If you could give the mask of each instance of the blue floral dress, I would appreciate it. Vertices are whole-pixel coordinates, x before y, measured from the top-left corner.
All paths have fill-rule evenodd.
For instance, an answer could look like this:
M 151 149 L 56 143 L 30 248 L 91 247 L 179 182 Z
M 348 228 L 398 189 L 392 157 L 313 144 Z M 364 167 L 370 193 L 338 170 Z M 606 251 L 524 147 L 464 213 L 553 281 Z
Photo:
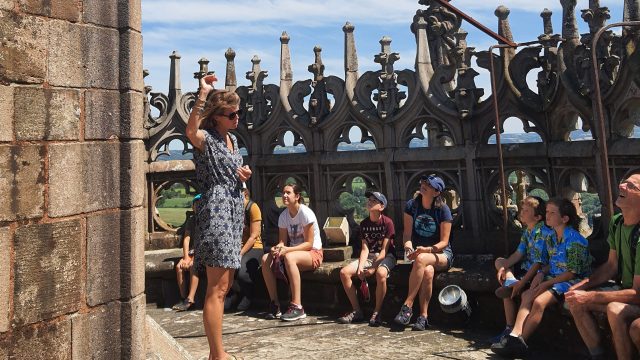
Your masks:
M 216 130 L 204 130 L 205 140 L 202 152 L 196 150 L 194 156 L 196 168 L 196 177 L 202 196 L 197 209 L 197 226 L 199 230 L 200 238 L 195 253 L 195 263 L 200 267 L 206 266 L 238 269 L 240 265 L 240 252 L 244 217 L 243 204 L 243 197 L 240 190 L 241 184 L 236 170 L 242 165 L 242 157 L 238 150 L 237 140 L 234 135 L 229 134 L 233 144 L 233 151 L 229 151 L 224 138 Z

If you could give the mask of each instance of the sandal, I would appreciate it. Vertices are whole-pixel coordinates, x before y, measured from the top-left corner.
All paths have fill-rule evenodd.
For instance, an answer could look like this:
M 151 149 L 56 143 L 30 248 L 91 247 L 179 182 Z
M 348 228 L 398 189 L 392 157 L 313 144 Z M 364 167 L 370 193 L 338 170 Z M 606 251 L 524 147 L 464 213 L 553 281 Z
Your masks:
M 226 360 L 243 360 L 243 358 L 235 355 L 233 354 L 227 354 Z
M 193 302 L 188 299 L 184 299 L 183 301 L 173 306 L 172 309 L 175 310 L 179 312 L 183 311 L 187 311 L 192 305 L 193 307 L 194 302 Z

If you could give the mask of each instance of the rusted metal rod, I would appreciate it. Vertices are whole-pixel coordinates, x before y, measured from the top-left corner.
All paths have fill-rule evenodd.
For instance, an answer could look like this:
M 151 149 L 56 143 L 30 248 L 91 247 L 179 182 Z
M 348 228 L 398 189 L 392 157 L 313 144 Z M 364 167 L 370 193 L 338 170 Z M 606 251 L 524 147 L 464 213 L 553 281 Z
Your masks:
M 511 47 L 516 47 L 515 43 L 491 30 L 473 18 L 457 8 L 452 5 L 446 0 L 433 0 L 445 8 L 449 10 L 464 19 L 478 29 L 491 37 L 500 43 L 509 45 Z
M 600 159 L 601 170 L 603 177 L 603 188 L 606 211 L 602 213 L 608 217 L 602 220 L 608 221 L 613 215 L 613 201 L 612 188 L 609 167 L 607 141 L 607 135 L 604 118 L 604 111 L 602 101 L 602 96 L 599 81 L 600 80 L 597 53 L 597 43 L 602 34 L 607 30 L 613 27 L 627 26 L 634 27 L 640 27 L 640 21 L 628 21 L 615 23 L 605 26 L 596 33 L 592 40 L 591 49 L 592 65 L 592 69 L 594 77 L 594 89 L 595 97 L 594 102 L 595 108 L 594 121 L 598 123 L 597 127 L 598 131 L 597 142 Z

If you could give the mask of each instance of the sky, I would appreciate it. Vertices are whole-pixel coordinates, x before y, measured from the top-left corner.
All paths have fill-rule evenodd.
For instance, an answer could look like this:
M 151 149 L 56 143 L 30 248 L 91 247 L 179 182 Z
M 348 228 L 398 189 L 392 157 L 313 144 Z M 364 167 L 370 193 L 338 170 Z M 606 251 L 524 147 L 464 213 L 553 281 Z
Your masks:
M 313 76 L 306 68 L 314 62 L 313 46 L 320 45 L 326 75 L 334 75 L 344 79 L 344 35 L 342 28 L 346 22 L 353 23 L 360 74 L 381 69 L 372 59 L 380 52 L 380 39 L 384 36 L 392 37 L 391 50 L 400 54 L 400 60 L 393 65 L 396 70 L 413 69 L 416 49 L 415 38 L 409 27 L 417 9 L 427 9 L 416 0 L 328 0 L 322 1 L 268 0 L 142 0 L 143 64 L 150 73 L 144 84 L 152 86 L 153 91 L 167 93 L 171 52 L 175 51 L 181 55 L 182 92 L 194 91 L 198 85 L 192 74 L 199 69 L 198 60 L 203 57 L 210 59 L 209 70 L 215 70 L 220 80 L 219 86 L 224 86 L 225 62 L 224 52 L 231 47 L 236 53 L 235 63 L 238 86 L 250 85 L 244 74 L 251 69 L 251 59 L 256 54 L 261 60 L 261 69 L 269 71 L 264 83 L 279 84 L 280 37 L 285 30 L 289 36 L 294 82 L 309 79 Z M 543 32 L 541 12 L 545 7 L 553 12 L 552 21 L 555 33 L 561 33 L 561 20 L 562 10 L 559 0 L 452 0 L 451 4 L 470 15 L 490 29 L 497 32 L 497 19 L 493 13 L 500 4 L 510 9 L 509 19 L 515 43 L 535 40 Z M 478 51 L 487 49 L 497 42 L 488 36 L 474 29 L 469 23 L 463 22 L 462 28 L 469 32 L 467 43 Z M 622 0 L 601 0 L 599 5 L 609 7 L 611 15 L 610 23 L 622 21 Z M 476 86 L 485 89 L 485 94 L 490 94 L 490 82 L 488 72 L 473 65 L 481 73 L 476 79 Z M 588 32 L 588 26 L 580 17 L 580 10 L 588 7 L 588 0 L 578 0 L 576 15 L 581 33 Z M 505 132 L 518 132 L 508 124 L 505 124 Z

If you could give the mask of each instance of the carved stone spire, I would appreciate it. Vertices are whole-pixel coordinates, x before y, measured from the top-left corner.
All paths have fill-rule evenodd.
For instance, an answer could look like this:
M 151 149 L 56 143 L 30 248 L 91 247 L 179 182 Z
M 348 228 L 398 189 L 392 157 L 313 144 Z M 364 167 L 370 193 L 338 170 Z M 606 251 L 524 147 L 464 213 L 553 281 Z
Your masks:
M 552 35 L 553 33 L 553 27 L 551 19 L 552 13 L 548 8 L 544 8 L 540 15 L 542 17 L 543 21 L 543 33 L 546 35 Z
M 316 125 L 326 117 L 330 112 L 330 103 L 327 94 L 326 85 L 324 79 L 324 69 L 325 67 L 322 62 L 321 55 L 322 50 L 320 46 L 315 46 L 314 49 L 315 59 L 314 63 L 308 66 L 308 71 L 314 75 L 312 83 L 314 90 L 310 97 L 308 106 L 310 117 L 310 125 Z
M 349 100 L 354 100 L 354 90 L 358 77 L 358 62 L 355 42 L 354 33 L 355 28 L 351 23 L 347 22 L 342 29 L 345 35 L 345 40 L 344 45 L 345 49 L 344 60 L 345 82 L 345 87 Z
M 508 18 L 510 11 L 507 7 L 501 5 L 496 8 L 497 9 L 493 12 L 498 19 L 498 34 L 513 42 L 513 37 Z M 515 54 L 515 49 L 511 48 L 506 49 L 500 49 L 501 54 L 505 57 L 506 65 L 512 59 Z
M 236 73 L 235 68 L 235 64 L 234 60 L 236 55 L 235 51 L 231 48 L 228 48 L 225 53 L 226 63 L 225 87 L 229 91 L 235 91 L 237 84 Z
M 169 103 L 173 103 L 174 100 L 179 98 L 181 93 L 180 65 L 180 61 L 181 57 L 177 51 L 173 51 L 170 56 L 171 62 L 170 66 L 169 85 L 169 91 L 168 93 Z
M 289 45 L 290 38 L 288 34 L 283 31 L 280 39 L 281 45 L 280 68 L 280 73 L 281 87 L 284 81 L 290 88 L 293 77 L 291 62 L 291 57 Z
M 377 103 L 378 116 L 382 119 L 386 119 L 389 115 L 393 115 L 399 108 L 400 101 L 407 96 L 403 91 L 399 91 L 397 86 L 396 75 L 393 68 L 394 63 L 400 59 L 399 53 L 393 53 L 390 51 L 391 37 L 385 36 L 380 40 L 381 48 L 381 52 L 374 56 L 374 62 L 379 63 L 382 68 L 379 76 L 380 82 L 378 88 L 378 93 L 374 95 L 374 99 Z
M 575 39 L 579 39 L 579 34 L 578 30 L 577 21 L 575 17 L 575 8 L 578 0 L 560 0 L 563 9 L 562 34 L 562 38 L 566 40 Z

